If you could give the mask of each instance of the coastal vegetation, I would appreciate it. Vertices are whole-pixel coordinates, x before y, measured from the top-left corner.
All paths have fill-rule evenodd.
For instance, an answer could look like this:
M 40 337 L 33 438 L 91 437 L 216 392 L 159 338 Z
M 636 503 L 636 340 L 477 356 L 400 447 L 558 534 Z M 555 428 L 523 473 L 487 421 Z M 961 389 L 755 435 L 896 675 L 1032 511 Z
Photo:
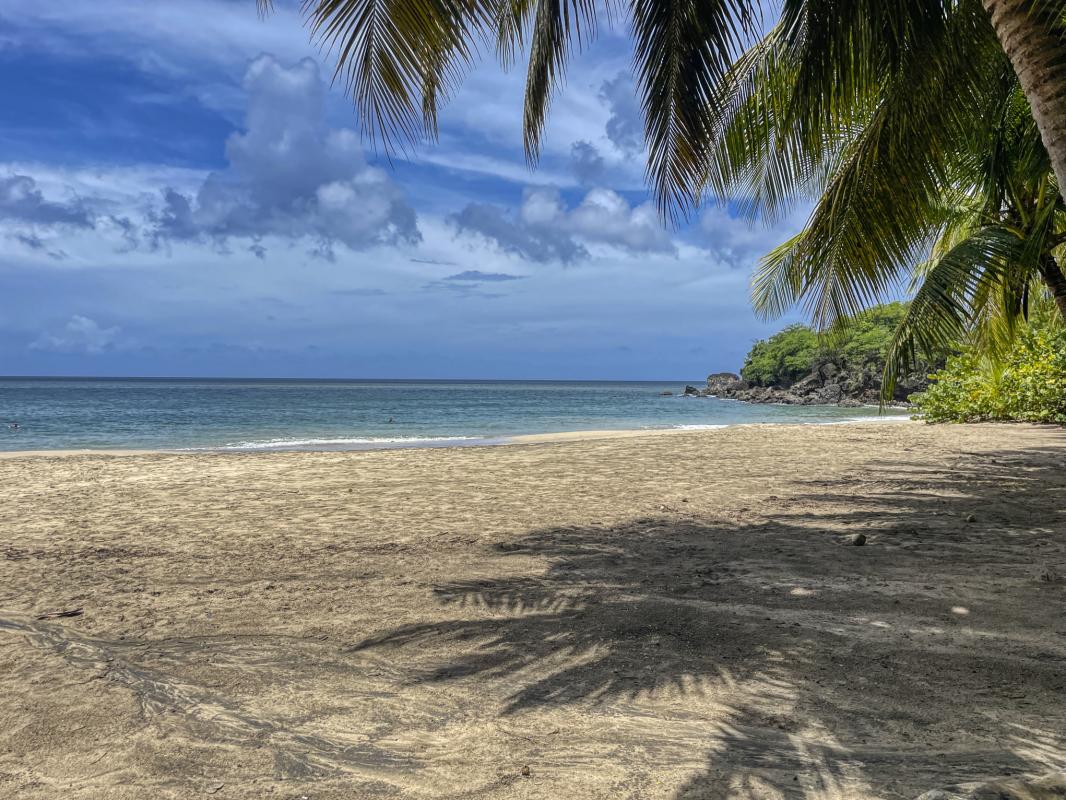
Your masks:
M 1045 316 L 1029 325 L 1014 338 L 1005 353 L 991 353 L 978 347 L 972 347 L 948 360 L 944 368 L 930 376 L 934 382 L 923 392 L 914 394 L 911 398 L 922 417 L 930 422 L 970 422 L 1007 420 L 1066 424 L 1066 327 Z
M 1066 325 L 1052 302 L 1034 300 L 1028 319 L 1018 321 L 1013 330 L 997 330 L 993 322 L 950 351 L 943 351 L 935 360 L 918 362 L 914 370 L 895 382 L 887 400 L 881 383 L 889 369 L 892 351 L 911 313 L 911 304 L 897 302 L 874 307 L 833 334 L 820 334 L 807 325 L 793 324 L 766 339 L 757 341 L 748 353 L 739 377 L 717 374 L 709 379 L 710 392 L 717 396 L 757 401 L 795 403 L 871 400 L 871 388 L 877 389 L 883 402 L 910 401 L 918 415 L 927 422 L 1021 421 L 1066 424 Z
M 876 403 L 883 399 L 882 380 L 894 335 L 908 312 L 908 305 L 899 301 L 876 306 L 830 332 L 819 332 L 807 325 L 793 324 L 766 339 L 755 342 L 745 360 L 739 376 L 731 373 L 717 373 L 709 376 L 706 390 L 692 390 L 702 395 L 753 402 L 810 405 L 831 404 L 853 406 Z M 911 392 L 925 387 L 930 364 L 922 361 L 915 370 L 896 383 L 884 402 L 895 404 L 904 403 Z
M 1066 238 L 1066 210 L 1026 102 L 1014 81 L 987 86 L 980 95 L 988 122 L 974 126 L 972 139 L 941 155 L 944 187 L 924 197 L 909 197 L 907 188 L 922 179 L 906 162 L 892 167 L 892 157 L 866 157 L 859 165 L 842 166 L 829 180 L 835 191 L 822 196 L 805 230 L 767 255 L 753 282 L 755 308 L 770 316 L 781 313 L 797 302 L 807 302 L 816 321 L 830 327 L 846 327 L 870 299 L 905 281 L 913 298 L 885 354 L 884 389 L 891 395 L 897 375 L 917 368 L 919 357 L 934 359 L 939 352 L 960 346 L 986 349 L 1013 336 L 1034 304 L 1047 300 L 1060 318 L 1066 315 L 1066 278 L 1059 264 Z M 858 131 L 855 146 L 864 147 L 868 131 Z
M 836 333 L 821 335 L 809 326 L 798 324 L 792 325 L 764 340 L 757 341 L 749 352 L 740 373 L 741 378 L 753 385 L 787 387 L 813 373 L 830 366 L 839 371 L 847 371 L 880 377 L 897 328 L 907 315 L 908 306 L 900 301 L 873 307 Z
M 810 373 L 823 352 L 817 333 L 807 326 L 799 323 L 790 326 L 764 340 L 757 341 L 747 355 L 740 373 L 742 379 L 759 386 L 788 386 Z

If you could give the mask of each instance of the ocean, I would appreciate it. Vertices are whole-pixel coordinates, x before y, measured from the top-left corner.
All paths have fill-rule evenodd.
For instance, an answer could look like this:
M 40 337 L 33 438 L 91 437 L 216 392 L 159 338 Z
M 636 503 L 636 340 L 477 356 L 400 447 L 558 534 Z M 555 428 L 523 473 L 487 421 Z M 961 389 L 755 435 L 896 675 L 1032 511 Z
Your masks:
M 686 382 L 462 381 L 120 379 L 0 379 L 0 450 L 107 449 L 328 450 L 502 444 L 515 435 L 614 429 L 710 428 L 749 423 L 827 423 L 878 418 L 877 408 L 804 407 L 748 404 L 736 401 L 677 396 Z M 906 418 L 905 412 L 889 411 L 887 418 Z M 663 390 L 675 392 L 675 396 L 659 396 Z

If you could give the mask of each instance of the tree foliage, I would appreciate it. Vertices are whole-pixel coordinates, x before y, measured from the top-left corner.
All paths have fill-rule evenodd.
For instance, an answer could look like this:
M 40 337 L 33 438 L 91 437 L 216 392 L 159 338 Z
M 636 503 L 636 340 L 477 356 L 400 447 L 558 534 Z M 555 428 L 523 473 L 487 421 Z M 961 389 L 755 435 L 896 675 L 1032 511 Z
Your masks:
M 741 370 L 741 377 L 753 384 L 763 386 L 788 386 L 810 373 L 823 349 L 817 334 L 806 325 L 796 324 L 788 327 L 764 340 L 757 341 L 749 352 Z
M 1015 338 L 1009 350 L 999 358 L 974 347 L 948 360 L 944 368 L 930 376 L 933 382 L 926 391 L 911 396 L 920 415 L 929 422 L 1023 421 L 1066 424 L 1066 326 L 1050 324 L 1046 321 L 1028 326 Z
M 772 55 L 778 48 L 768 44 L 751 52 L 753 62 L 764 60 L 762 67 L 748 66 L 743 105 L 748 111 L 735 113 L 726 141 L 734 144 L 719 155 L 722 188 L 748 197 L 752 208 L 777 207 L 781 171 L 789 175 L 786 185 L 796 185 L 806 175 L 814 187 L 823 187 L 805 229 L 765 257 L 752 282 L 755 309 L 772 317 L 802 302 L 819 328 L 845 326 L 858 311 L 905 286 L 914 297 L 886 355 L 882 387 L 885 401 L 893 395 L 896 379 L 951 346 L 969 343 L 991 349 L 1005 346 L 1028 315 L 1031 300 L 1052 295 L 1066 316 L 1066 275 L 1061 267 L 1066 253 L 1066 207 L 1028 105 L 1006 56 L 982 32 L 987 23 L 980 8 L 962 1 L 949 10 L 933 50 L 916 46 L 902 55 L 897 69 L 883 72 L 865 110 L 855 107 L 847 125 L 834 128 L 827 152 L 835 155 L 818 162 L 788 157 L 788 147 L 774 149 L 790 131 L 782 131 L 776 115 L 758 111 L 789 100 L 802 86 Z M 775 160 L 782 165 L 768 173 L 754 168 Z M 752 148 L 750 131 L 760 131 L 762 146 Z M 761 112 L 766 120 L 760 127 L 751 122 Z M 808 154 L 812 148 L 800 145 L 796 154 Z M 752 168 L 738 173 L 746 158 Z
M 882 370 L 896 330 L 908 311 L 906 303 L 894 302 L 873 307 L 850 321 L 849 325 L 821 335 L 809 326 L 798 324 L 789 326 L 767 339 L 756 342 L 747 356 L 741 371 L 742 378 L 756 385 L 786 387 L 830 364 L 840 370 L 858 374 L 863 372 L 879 374 Z

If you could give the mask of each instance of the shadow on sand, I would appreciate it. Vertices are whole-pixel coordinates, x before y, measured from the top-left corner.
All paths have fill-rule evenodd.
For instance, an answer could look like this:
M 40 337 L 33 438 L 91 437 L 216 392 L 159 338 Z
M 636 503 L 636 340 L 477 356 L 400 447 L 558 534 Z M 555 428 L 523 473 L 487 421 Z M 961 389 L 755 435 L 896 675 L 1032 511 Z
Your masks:
M 1066 563 L 1066 474 L 1060 449 L 961 455 L 951 469 L 933 471 L 901 460 L 881 460 L 850 481 L 797 481 L 777 488 L 781 500 L 714 519 L 673 508 L 617 526 L 537 530 L 495 548 L 500 559 L 535 556 L 549 563 L 542 573 L 444 583 L 434 589 L 440 603 L 455 610 L 450 622 L 401 627 L 353 646 L 354 651 L 381 651 L 415 666 L 414 683 L 445 684 L 473 678 L 509 684 L 503 718 L 551 707 L 606 708 L 672 697 L 678 722 L 699 732 L 685 741 L 705 762 L 676 788 L 676 798 L 905 797 L 957 782 L 1066 768 L 1066 643 L 1065 586 L 1055 575 Z M 647 743 L 643 754 L 671 758 L 666 740 Z M 853 546 L 848 536 L 860 532 L 869 537 L 866 546 Z

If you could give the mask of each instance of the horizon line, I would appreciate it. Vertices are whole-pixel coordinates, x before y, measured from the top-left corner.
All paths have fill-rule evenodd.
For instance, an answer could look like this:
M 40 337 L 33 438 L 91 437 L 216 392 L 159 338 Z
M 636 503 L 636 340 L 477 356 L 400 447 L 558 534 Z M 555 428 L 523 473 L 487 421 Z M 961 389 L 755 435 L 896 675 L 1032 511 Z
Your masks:
M 493 383 L 524 382 L 585 383 L 595 382 L 684 383 L 694 380 L 705 381 L 707 378 L 671 379 L 600 378 L 449 378 L 345 377 L 288 377 L 266 376 L 239 377 L 233 376 L 165 376 L 99 375 L 0 375 L 0 380 L 7 381 L 23 380 L 120 381 L 251 381 L 320 382 L 466 382 Z

